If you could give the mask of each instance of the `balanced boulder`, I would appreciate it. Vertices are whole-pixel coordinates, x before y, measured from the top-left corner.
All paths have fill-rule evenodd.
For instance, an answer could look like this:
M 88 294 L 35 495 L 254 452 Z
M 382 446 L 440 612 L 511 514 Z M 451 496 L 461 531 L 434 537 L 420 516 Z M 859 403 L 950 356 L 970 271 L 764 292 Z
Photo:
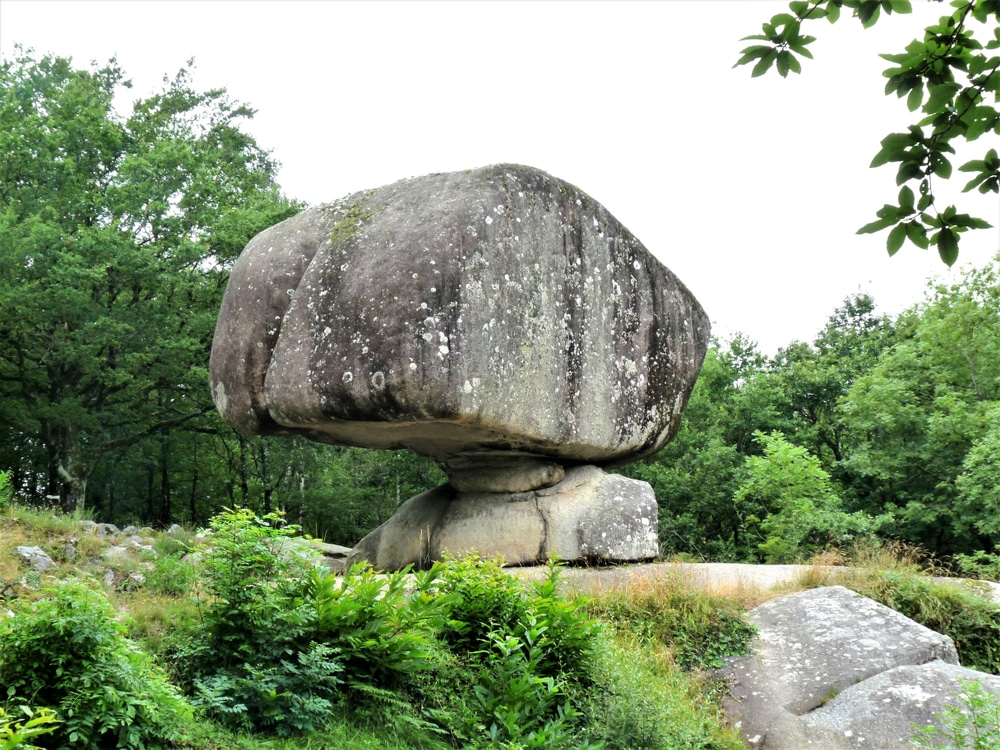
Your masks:
M 407 448 L 441 463 L 457 493 L 525 493 L 559 484 L 574 465 L 615 467 L 654 453 L 675 435 L 710 339 L 707 315 L 683 284 L 599 203 L 571 185 L 530 167 L 500 165 L 474 170 L 409 179 L 308 210 L 255 236 L 234 265 L 220 314 L 212 351 L 211 382 L 215 402 L 224 420 L 246 434 L 305 436 L 328 443 L 386 449 Z

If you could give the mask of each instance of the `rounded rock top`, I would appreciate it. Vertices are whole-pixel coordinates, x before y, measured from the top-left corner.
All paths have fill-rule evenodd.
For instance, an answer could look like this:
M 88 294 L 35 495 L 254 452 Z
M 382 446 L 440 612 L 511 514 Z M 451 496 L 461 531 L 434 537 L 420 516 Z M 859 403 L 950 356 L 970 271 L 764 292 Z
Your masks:
M 211 383 L 217 409 L 227 423 L 246 434 L 303 435 L 323 442 L 386 449 L 407 448 L 465 472 L 500 457 L 506 462 L 620 465 L 657 451 L 675 434 L 710 340 L 708 316 L 685 286 L 598 202 L 570 184 L 528 166 L 496 165 L 479 169 L 407 179 L 305 211 L 256 235 L 235 263 L 221 309 L 210 360 Z

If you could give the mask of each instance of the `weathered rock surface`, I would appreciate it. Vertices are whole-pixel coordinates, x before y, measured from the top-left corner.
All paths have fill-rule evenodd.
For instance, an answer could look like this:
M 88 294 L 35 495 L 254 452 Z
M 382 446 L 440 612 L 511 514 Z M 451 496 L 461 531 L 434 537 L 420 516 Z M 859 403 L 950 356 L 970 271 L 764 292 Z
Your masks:
M 750 747 L 780 750 L 907 747 L 912 734 L 911 721 L 920 726 L 942 723 L 933 716 L 947 705 L 958 705 L 959 679 L 979 680 L 985 688 L 1000 694 L 1000 679 L 960 667 L 952 639 L 935 632 L 882 605 L 837 585 L 773 599 L 751 611 L 751 618 L 760 630 L 753 655 L 735 660 L 723 671 L 731 684 L 724 710 Z
M 216 404 L 225 421 L 247 434 L 302 434 L 324 442 L 387 449 L 408 448 L 442 463 L 456 487 L 465 492 L 519 493 L 559 483 L 566 464 L 620 465 L 659 450 L 675 433 L 709 341 L 709 320 L 696 300 L 603 206 L 573 186 L 527 166 L 501 165 L 405 180 L 304 212 L 255 236 L 235 264 L 221 310 L 211 357 L 211 383 Z
M 564 479 L 552 487 L 508 495 L 459 493 L 448 484 L 408 500 L 390 520 L 370 534 L 356 547 L 348 562 L 364 559 L 380 569 L 398 569 L 410 564 L 420 567 L 449 553 L 457 556 L 471 551 L 487 557 L 502 557 L 507 565 L 534 565 L 554 555 L 566 560 L 599 562 L 649 560 L 658 554 L 656 499 L 648 483 L 606 473 L 593 465 L 569 468 Z
M 22 558 L 31 569 L 41 572 L 53 567 L 55 563 L 47 553 L 39 547 L 35 546 L 18 546 L 16 549 L 18 556 Z

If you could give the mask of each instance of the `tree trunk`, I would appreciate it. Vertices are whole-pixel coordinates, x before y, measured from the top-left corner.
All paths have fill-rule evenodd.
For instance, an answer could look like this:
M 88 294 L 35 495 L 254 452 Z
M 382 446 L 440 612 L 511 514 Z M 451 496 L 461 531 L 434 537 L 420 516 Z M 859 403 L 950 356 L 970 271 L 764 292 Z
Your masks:
M 62 486 L 59 493 L 61 498 L 64 511 L 82 513 L 86 506 L 87 482 L 90 468 L 86 464 L 82 456 L 82 448 L 77 430 L 71 426 L 64 426 L 61 430 L 61 441 L 57 470 Z

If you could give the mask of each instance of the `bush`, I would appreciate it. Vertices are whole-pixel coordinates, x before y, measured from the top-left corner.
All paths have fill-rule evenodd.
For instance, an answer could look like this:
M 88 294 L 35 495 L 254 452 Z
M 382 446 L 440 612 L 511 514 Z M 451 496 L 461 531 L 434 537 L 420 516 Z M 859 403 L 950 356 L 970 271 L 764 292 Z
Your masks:
M 42 747 L 107 748 L 164 748 L 179 738 L 179 728 L 191 713 L 187 704 L 175 691 L 161 671 L 127 639 L 106 597 L 77 582 L 67 582 L 45 592 L 44 597 L 21 607 L 15 616 L 0 623 L 0 684 L 5 685 L 7 706 L 27 702 L 57 711 L 64 721 L 52 735 L 52 745 L 43 742 Z
M 10 482 L 10 476 L 8 471 L 0 471 L 0 511 L 6 508 L 12 503 L 13 491 Z
M 583 611 L 581 603 L 568 601 L 557 594 L 559 567 L 550 563 L 548 577 L 526 587 L 503 571 L 498 563 L 469 557 L 440 563 L 433 568 L 440 575 L 440 592 L 449 598 L 449 620 L 442 634 L 455 662 L 448 674 L 455 680 L 449 694 L 434 691 L 427 697 L 431 705 L 428 714 L 457 741 L 472 747 L 520 748 L 537 747 L 574 749 L 596 747 L 587 738 L 586 717 L 574 707 L 569 685 L 584 687 L 592 682 L 591 666 L 600 629 Z
M 186 633 L 172 649 L 180 676 L 194 694 L 193 703 L 232 728 L 250 731 L 269 730 L 281 735 L 311 731 L 325 724 L 338 700 L 341 667 L 338 650 L 312 641 L 316 615 L 309 599 L 312 568 L 306 560 L 284 546 L 285 540 L 296 533 L 295 527 L 284 526 L 280 513 L 259 517 L 247 509 L 233 509 L 221 513 L 212 520 L 212 545 L 204 554 L 203 569 L 210 597 L 200 624 Z
M 36 746 L 24 743 L 29 739 L 54 732 L 58 720 L 54 712 L 49 709 L 42 709 L 36 712 L 25 706 L 20 707 L 27 719 L 17 722 L 8 715 L 4 709 L 0 707 L 0 750 L 13 750 L 18 747 L 24 750 L 30 750 Z
M 914 725 L 915 734 L 910 743 L 925 750 L 995 750 L 1000 747 L 1000 697 L 983 689 L 978 681 L 961 681 L 962 691 L 959 695 L 961 706 L 948 706 L 943 714 L 934 714 L 944 723 L 942 728 L 932 725 L 918 728 Z

